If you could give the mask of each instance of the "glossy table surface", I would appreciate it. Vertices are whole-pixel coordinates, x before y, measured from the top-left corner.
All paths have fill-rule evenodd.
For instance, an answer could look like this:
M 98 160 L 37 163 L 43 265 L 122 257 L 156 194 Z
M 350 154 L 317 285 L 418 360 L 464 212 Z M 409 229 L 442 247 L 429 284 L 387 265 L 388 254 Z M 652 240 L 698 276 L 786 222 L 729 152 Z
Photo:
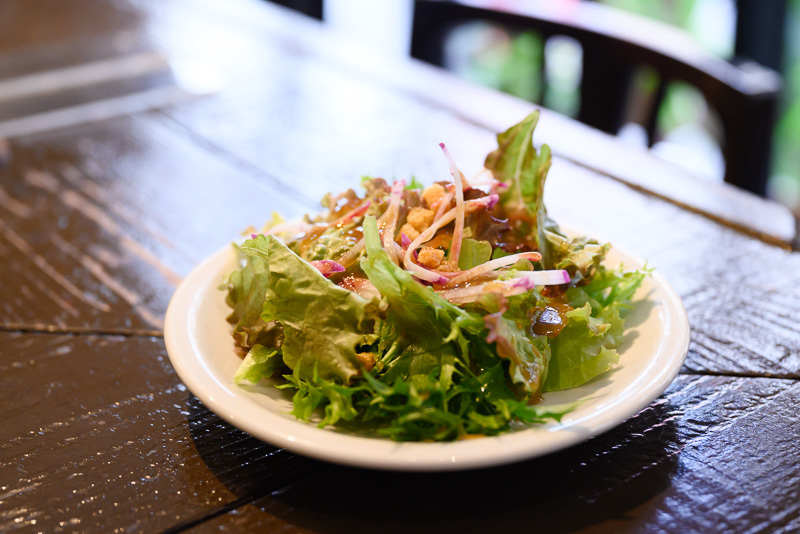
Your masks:
M 545 109 L 535 141 L 552 145 L 555 156 L 545 200 L 554 219 L 590 231 L 654 265 L 681 295 L 689 317 L 692 341 L 683 369 L 665 393 L 632 419 L 589 441 L 542 458 L 497 468 L 453 473 L 399 473 L 353 469 L 304 458 L 261 442 L 220 420 L 189 392 L 171 368 L 163 342 L 163 316 L 176 285 L 197 263 L 250 226 L 259 226 L 276 210 L 290 218 L 315 209 L 323 193 L 349 188 L 363 174 L 437 180 L 448 173 L 436 143 L 446 141 L 464 169 L 477 170 L 498 132 L 530 112 L 532 105 L 468 84 L 409 59 L 381 59 L 302 15 L 256 1 L 5 0 L 0 6 L 0 339 L 0 531 L 140 531 L 435 532 L 525 529 L 547 532 L 797 532 L 800 518 L 800 256 L 791 250 L 796 224 L 785 208 L 722 185 L 700 182 L 679 169 Z

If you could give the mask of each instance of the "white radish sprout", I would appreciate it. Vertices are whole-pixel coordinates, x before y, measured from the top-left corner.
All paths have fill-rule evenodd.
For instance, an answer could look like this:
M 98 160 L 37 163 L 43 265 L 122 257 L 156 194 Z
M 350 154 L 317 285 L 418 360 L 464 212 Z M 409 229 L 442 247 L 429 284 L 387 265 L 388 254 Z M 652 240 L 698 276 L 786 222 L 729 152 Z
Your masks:
M 464 231 L 464 219 L 465 215 L 464 204 L 464 182 L 466 181 L 457 166 L 452 156 L 444 143 L 439 143 L 440 146 L 449 162 L 450 170 L 454 180 L 456 205 L 455 223 L 448 260 L 457 265 L 460 254 L 462 239 Z
M 537 252 L 524 252 L 522 253 L 514 254 L 486 262 L 468 270 L 461 272 L 454 277 L 450 279 L 450 285 L 455 285 L 463 283 L 476 278 L 482 274 L 507 266 L 512 265 L 521 259 L 527 259 L 533 261 L 537 261 L 541 260 L 541 254 Z
M 383 228 L 382 239 L 383 248 L 392 262 L 397 265 L 398 261 L 393 244 L 394 244 L 394 237 L 399 211 L 400 203 L 404 189 L 406 184 L 405 180 L 398 180 L 393 183 L 390 195 L 390 200 L 386 212 L 386 220 Z

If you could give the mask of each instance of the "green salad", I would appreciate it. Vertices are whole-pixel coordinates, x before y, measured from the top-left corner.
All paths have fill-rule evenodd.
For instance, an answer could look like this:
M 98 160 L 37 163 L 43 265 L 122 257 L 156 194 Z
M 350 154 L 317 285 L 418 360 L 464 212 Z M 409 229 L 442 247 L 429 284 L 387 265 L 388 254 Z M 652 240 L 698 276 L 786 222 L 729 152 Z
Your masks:
M 373 433 L 401 441 L 448 440 L 502 433 L 519 426 L 558 420 L 575 405 L 546 406 L 538 403 L 543 393 L 576 387 L 611 369 L 618 361 L 624 326 L 623 315 L 646 273 L 607 268 L 601 263 L 610 246 L 582 237 L 568 237 L 547 214 L 542 194 L 551 159 L 549 147 L 535 149 L 531 139 L 540 114 L 536 111 L 498 137 L 498 147 L 486 157 L 484 171 L 467 181 L 442 143 L 453 178 L 424 187 L 415 181 L 361 178 L 362 194 L 352 190 L 324 197 L 324 213 L 288 223 L 278 217 L 239 246 L 243 266 L 232 273 L 225 285 L 235 345 L 243 358 L 234 380 L 239 384 L 256 383 L 266 378 L 293 392 L 293 414 L 301 420 L 319 419 L 319 425 Z

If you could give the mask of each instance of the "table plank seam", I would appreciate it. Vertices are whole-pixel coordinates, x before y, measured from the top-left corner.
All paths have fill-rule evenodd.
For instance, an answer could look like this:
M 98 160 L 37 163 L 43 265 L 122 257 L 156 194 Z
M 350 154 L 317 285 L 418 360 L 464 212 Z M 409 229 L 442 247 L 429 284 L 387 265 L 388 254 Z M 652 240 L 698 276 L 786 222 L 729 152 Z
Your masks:
M 779 375 L 767 373 L 750 373 L 744 372 L 722 371 L 694 370 L 681 370 L 678 375 L 691 376 L 705 376 L 720 377 L 743 378 L 761 378 L 796 381 L 800 380 L 800 373 L 787 375 Z
M 64 327 L 56 325 L 34 325 L 11 323 L 0 325 L 0 332 L 4 332 L 32 334 L 86 336 L 111 337 L 128 337 L 163 338 L 164 334 L 162 330 L 110 329 L 71 326 L 69 327 Z
M 796 237 L 794 242 L 786 242 L 776 237 L 768 235 L 730 220 L 726 220 L 711 213 L 705 212 L 690 205 L 668 197 L 627 181 L 598 168 L 554 151 L 553 154 L 576 165 L 606 177 L 644 195 L 662 200 L 694 214 L 701 216 L 722 226 L 776 247 L 787 250 L 797 250 L 800 245 L 800 237 Z

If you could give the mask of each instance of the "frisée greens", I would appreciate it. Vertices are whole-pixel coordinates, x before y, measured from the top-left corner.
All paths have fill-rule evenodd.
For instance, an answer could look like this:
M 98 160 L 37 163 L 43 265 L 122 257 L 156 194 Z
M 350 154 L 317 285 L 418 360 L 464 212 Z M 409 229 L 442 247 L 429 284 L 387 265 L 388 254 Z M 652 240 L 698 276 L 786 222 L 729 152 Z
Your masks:
M 610 245 L 565 235 L 548 215 L 543 202 L 543 190 L 551 158 L 547 145 L 536 151 L 531 140 L 539 115 L 536 111 L 498 137 L 498 148 L 487 156 L 484 171 L 468 182 L 443 144 L 453 178 L 424 187 L 415 180 L 389 183 L 380 178 L 362 177 L 363 195 L 351 190 L 323 198 L 324 213 L 290 223 L 277 219 L 238 247 L 244 260 L 225 285 L 235 345 L 244 357 L 234 378 L 237 383 L 257 383 L 265 378 L 279 378 L 277 387 L 293 390 L 293 415 L 306 421 L 321 413 L 319 424 L 372 432 L 397 440 L 451 440 L 476 435 L 494 435 L 522 425 L 558 420 L 575 405 L 546 406 L 538 403 L 543 392 L 574 388 L 611 369 L 618 361 L 624 326 L 623 315 L 645 273 L 607 268 L 601 263 Z

